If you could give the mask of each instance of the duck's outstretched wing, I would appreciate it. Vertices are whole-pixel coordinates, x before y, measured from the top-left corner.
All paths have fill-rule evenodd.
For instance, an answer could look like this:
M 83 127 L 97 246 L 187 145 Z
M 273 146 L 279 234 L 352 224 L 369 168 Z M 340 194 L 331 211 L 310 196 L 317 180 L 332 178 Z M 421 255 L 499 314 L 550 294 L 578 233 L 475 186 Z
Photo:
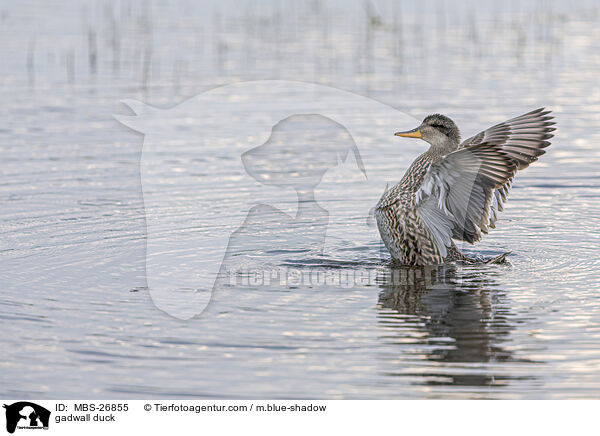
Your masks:
M 512 179 L 517 170 L 525 168 L 544 153 L 543 149 L 551 143 L 546 140 L 552 137 L 549 112 L 539 109 L 488 129 L 463 142 L 458 150 L 447 155 L 440 161 L 429 168 L 422 185 L 416 195 L 418 211 L 424 223 L 433 235 L 440 252 L 445 253 L 453 238 L 473 243 L 481 239 L 481 232 L 487 233 L 489 227 L 493 227 L 497 217 L 497 212 L 502 210 L 502 203 L 506 198 Z
M 513 118 L 489 128 L 467 139 L 460 144 L 459 148 L 466 148 L 485 143 L 491 143 L 499 146 L 518 164 L 518 170 L 524 169 L 545 152 L 544 148 L 550 145 L 549 139 L 553 137 L 554 126 L 553 118 L 545 108 L 540 108 L 523 115 Z M 503 209 L 503 204 L 506 200 L 513 180 L 509 179 L 505 185 L 495 191 L 493 196 L 489 214 L 489 227 L 494 228 L 498 215 Z

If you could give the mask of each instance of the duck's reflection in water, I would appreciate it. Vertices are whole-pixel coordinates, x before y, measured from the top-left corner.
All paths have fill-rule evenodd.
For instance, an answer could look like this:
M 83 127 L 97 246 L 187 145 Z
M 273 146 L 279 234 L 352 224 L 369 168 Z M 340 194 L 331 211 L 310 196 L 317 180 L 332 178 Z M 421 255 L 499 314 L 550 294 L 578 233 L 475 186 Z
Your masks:
M 378 324 L 386 331 L 380 338 L 384 343 L 385 375 L 409 377 L 415 383 L 433 385 L 486 386 L 507 384 L 516 374 L 503 366 L 516 362 L 511 353 L 505 347 L 512 329 L 509 303 L 504 292 L 494 283 L 490 266 L 468 267 L 447 265 L 433 268 L 390 267 L 379 277 L 381 289 L 379 300 Z

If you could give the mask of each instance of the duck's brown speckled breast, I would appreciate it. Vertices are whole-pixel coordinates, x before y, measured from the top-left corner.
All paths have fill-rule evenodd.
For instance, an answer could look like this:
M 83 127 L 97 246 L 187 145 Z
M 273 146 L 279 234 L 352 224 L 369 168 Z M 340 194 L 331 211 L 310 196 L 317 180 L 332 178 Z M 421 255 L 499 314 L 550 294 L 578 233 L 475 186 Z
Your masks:
M 426 173 L 432 163 L 436 161 L 435 156 L 425 152 L 417 158 L 411 165 L 400 182 L 384 193 L 377 205 L 375 213 L 379 231 L 384 243 L 394 259 L 400 260 L 403 264 L 414 265 L 427 265 L 443 263 L 443 259 L 438 250 L 429 231 L 423 223 L 416 206 L 415 194 L 422 184 Z

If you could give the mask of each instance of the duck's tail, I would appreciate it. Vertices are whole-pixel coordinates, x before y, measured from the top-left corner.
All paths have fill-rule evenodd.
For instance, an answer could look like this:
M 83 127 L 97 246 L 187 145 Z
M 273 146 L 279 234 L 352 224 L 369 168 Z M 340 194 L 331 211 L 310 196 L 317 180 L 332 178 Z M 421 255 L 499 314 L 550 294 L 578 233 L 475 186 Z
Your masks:
M 486 260 L 485 263 L 488 264 L 500 264 L 507 263 L 506 257 L 513 252 L 509 251 L 500 255 Z
M 481 258 L 472 258 L 465 255 L 459 250 L 453 242 L 452 243 L 448 250 L 448 254 L 445 260 L 468 264 L 502 264 L 507 262 L 506 258 L 511 252 L 509 251 L 495 257 L 487 259 Z

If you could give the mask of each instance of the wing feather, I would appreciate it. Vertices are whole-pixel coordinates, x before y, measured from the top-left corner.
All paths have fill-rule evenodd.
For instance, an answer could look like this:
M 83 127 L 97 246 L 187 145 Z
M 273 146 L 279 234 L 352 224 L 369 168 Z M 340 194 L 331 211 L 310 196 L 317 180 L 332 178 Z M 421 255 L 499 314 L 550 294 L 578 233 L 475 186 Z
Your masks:
M 550 126 L 555 125 L 550 114 L 551 111 L 546 111 L 543 107 L 498 124 L 483 131 L 474 136 L 463 141 L 458 148 L 465 148 L 484 143 L 494 144 L 500 147 L 518 163 L 518 170 L 524 169 L 540 156 L 545 153 L 544 148 L 550 145 L 549 139 L 554 135 L 550 133 L 556 129 Z

